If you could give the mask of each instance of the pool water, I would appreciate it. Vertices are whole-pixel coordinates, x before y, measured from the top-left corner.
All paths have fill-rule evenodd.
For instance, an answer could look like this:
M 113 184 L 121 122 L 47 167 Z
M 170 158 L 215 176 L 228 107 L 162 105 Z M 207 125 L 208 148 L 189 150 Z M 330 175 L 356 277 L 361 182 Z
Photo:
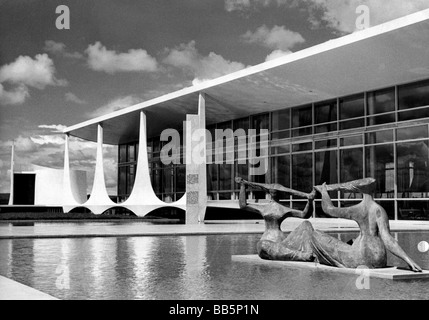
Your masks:
M 314 270 L 293 270 L 231 261 L 231 255 L 254 254 L 260 235 L 208 235 L 206 236 L 174 236 L 140 237 L 54 239 L 28 239 L 0 240 L 0 274 L 61 299 L 226 299 L 230 300 L 241 299 L 429 299 L 429 280 L 397 281 L 370 278 L 369 289 L 359 289 L 356 285 L 358 275 L 335 274 Z M 416 248 L 420 241 L 429 241 L 429 232 L 403 232 L 394 234 L 402 247 L 422 268 L 429 269 L 429 252 L 423 253 Z M 357 233 L 335 234 L 344 241 L 355 238 Z M 389 264 L 406 266 L 401 260 L 389 254 Z

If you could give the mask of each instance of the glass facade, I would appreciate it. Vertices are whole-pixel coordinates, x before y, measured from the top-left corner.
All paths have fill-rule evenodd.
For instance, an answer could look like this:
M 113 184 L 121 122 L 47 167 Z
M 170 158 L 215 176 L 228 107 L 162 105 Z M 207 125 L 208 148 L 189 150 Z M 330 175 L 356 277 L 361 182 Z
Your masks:
M 209 199 L 220 200 L 238 199 L 239 186 L 234 182 L 234 177 L 239 176 L 251 181 L 266 183 L 277 183 L 305 192 L 310 192 L 314 184 L 344 182 L 371 176 L 377 180 L 375 198 L 386 210 L 391 219 L 429 219 L 429 80 L 374 91 L 361 93 L 322 102 L 260 114 L 212 125 L 208 127 L 215 141 L 215 129 L 243 129 L 246 134 L 251 129 L 269 129 L 269 153 L 259 160 L 269 167 L 265 174 L 250 176 L 252 166 L 248 152 L 242 152 L 235 136 L 234 151 L 222 146 L 223 160 L 227 159 L 226 154 L 233 154 L 233 162 L 216 162 L 215 143 L 211 145 L 213 149 L 212 156 L 207 158 L 207 188 Z M 159 159 L 161 144 L 156 138 L 149 141 L 148 150 L 152 182 L 155 193 L 162 199 L 178 200 L 185 192 L 185 164 L 163 166 Z M 131 191 L 135 172 L 138 144 L 119 145 L 118 196 L 124 200 Z M 335 205 L 344 206 L 356 204 L 362 195 L 352 193 L 330 192 Z M 282 201 L 295 208 L 304 207 L 305 200 L 282 195 Z M 265 198 L 265 194 L 251 189 L 248 197 L 256 199 Z M 316 203 L 316 216 L 324 216 L 318 199 Z M 253 141 L 257 146 L 260 140 L 257 136 Z M 255 156 L 262 156 L 258 150 Z M 217 138 L 225 141 L 225 136 Z

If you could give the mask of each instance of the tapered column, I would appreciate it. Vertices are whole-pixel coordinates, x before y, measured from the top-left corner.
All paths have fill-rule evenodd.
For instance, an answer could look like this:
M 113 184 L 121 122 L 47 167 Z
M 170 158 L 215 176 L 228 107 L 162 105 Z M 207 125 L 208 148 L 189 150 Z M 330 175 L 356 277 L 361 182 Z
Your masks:
M 94 214 L 100 214 L 111 207 L 115 206 L 115 202 L 111 201 L 108 195 L 105 183 L 104 169 L 103 154 L 103 129 L 102 124 L 98 124 L 97 133 L 97 145 L 96 166 L 95 170 L 94 181 L 91 194 L 89 199 L 84 205 L 91 210 Z
M 207 204 L 206 161 L 206 143 L 205 120 L 205 97 L 203 93 L 199 95 L 198 115 L 187 115 L 186 122 L 186 198 L 186 224 L 193 224 L 204 221 Z
M 64 165 L 63 175 L 63 198 L 62 200 L 63 210 L 66 214 L 67 213 L 76 207 L 77 203 L 72 192 L 70 174 L 69 151 L 69 136 L 67 133 L 65 136 Z
M 13 205 L 14 203 L 14 163 L 15 151 L 14 142 L 12 143 L 11 154 L 11 159 L 10 178 L 10 188 L 9 205 Z
M 140 121 L 139 144 L 138 160 L 137 164 L 135 180 L 131 195 L 129 197 L 123 205 L 125 206 L 148 205 L 164 205 L 164 203 L 158 198 L 154 192 L 151 182 L 147 150 L 147 132 L 146 115 L 142 110 L 140 113 Z

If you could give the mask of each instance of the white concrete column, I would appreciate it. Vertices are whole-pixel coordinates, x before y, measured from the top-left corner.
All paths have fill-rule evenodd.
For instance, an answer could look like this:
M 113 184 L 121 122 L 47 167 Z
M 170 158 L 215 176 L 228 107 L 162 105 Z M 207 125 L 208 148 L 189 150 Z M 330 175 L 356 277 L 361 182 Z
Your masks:
M 203 93 L 199 95 L 198 115 L 187 115 L 186 128 L 186 203 L 186 224 L 195 224 L 204 221 L 207 204 L 206 159 L 205 108 L 205 97 Z
M 9 201 L 8 205 L 13 205 L 14 203 L 14 163 L 15 151 L 14 142 L 12 142 L 11 155 L 11 159 L 10 178 L 10 192 Z
M 162 206 L 164 205 L 163 201 L 158 198 L 154 192 L 151 182 L 147 150 L 147 126 L 145 113 L 141 110 L 140 115 L 139 147 L 135 180 L 132 192 L 127 200 L 121 205 L 130 209 L 139 216 L 147 215 L 147 208 L 142 208 L 149 206 Z
M 65 134 L 65 147 L 64 154 L 63 187 L 63 193 L 62 204 L 64 213 L 68 213 L 78 205 L 78 204 L 73 194 L 71 184 L 70 174 L 69 151 L 69 134 Z
M 96 165 L 94 177 L 94 181 L 91 194 L 89 200 L 85 203 L 85 207 L 89 209 L 95 214 L 100 214 L 112 207 L 117 205 L 109 198 L 107 191 L 105 183 L 104 171 L 103 152 L 103 129 L 102 124 L 98 124 L 97 139 L 97 146 Z

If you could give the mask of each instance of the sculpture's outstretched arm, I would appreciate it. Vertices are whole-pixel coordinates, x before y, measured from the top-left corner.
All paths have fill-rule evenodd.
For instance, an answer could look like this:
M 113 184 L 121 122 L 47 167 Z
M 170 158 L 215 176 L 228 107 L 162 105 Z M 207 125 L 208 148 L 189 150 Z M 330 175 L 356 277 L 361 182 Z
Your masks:
M 315 189 L 321 193 L 322 197 L 322 208 L 325 213 L 333 217 L 355 220 L 353 217 L 353 211 L 352 207 L 342 208 L 336 208 L 332 202 L 327 190 L 326 183 L 322 183 L 324 184 L 321 186 L 316 186 Z
M 244 183 L 244 184 L 254 188 L 259 189 L 268 193 L 273 190 L 278 191 L 285 192 L 292 195 L 303 198 L 307 198 L 308 199 L 310 194 L 309 194 L 296 190 L 285 187 L 279 184 L 267 184 L 252 182 L 247 181 L 237 176 L 236 181 L 238 183 Z
M 259 213 L 261 213 L 262 206 L 253 204 L 251 205 L 250 206 L 247 202 L 246 195 L 246 186 L 242 181 L 237 178 L 236 179 L 237 183 L 240 183 L 239 203 L 240 210 L 241 209 L 249 211 Z
M 382 207 L 378 207 L 376 213 L 377 225 L 379 229 L 380 233 L 380 237 L 381 237 L 386 247 L 391 253 L 404 260 L 409 266 L 412 271 L 417 272 L 422 272 L 421 267 L 414 262 L 404 251 L 399 245 L 394 237 L 391 236 L 388 220 L 387 214 Z
M 306 206 L 303 211 L 293 209 L 289 209 L 289 211 L 292 217 L 295 217 L 304 219 L 308 219 L 312 215 L 313 211 L 313 201 L 315 197 L 316 191 L 314 188 L 313 191 L 309 194 L 308 199 Z

